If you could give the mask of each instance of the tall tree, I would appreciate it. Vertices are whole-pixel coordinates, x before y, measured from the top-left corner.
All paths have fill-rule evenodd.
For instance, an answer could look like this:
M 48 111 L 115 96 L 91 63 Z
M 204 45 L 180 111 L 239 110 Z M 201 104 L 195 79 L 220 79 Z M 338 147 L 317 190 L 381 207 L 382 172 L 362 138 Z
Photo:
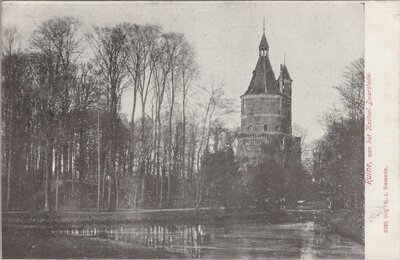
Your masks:
M 224 83 L 222 82 L 216 84 L 214 79 L 211 79 L 210 82 L 209 87 L 204 89 L 208 96 L 204 109 L 205 109 L 201 128 L 200 141 L 199 145 L 197 149 L 197 156 L 196 160 L 197 164 L 197 174 L 196 197 L 196 212 L 198 211 L 201 203 L 202 202 L 204 185 L 203 169 L 201 166 L 201 156 L 207 156 L 209 152 L 209 148 L 211 131 L 213 125 L 222 115 L 226 115 L 232 111 L 232 105 L 231 101 L 224 96 Z
M 2 116 L 4 128 L 3 144 L 2 148 L 4 171 L 7 175 L 6 198 L 6 209 L 10 211 L 11 207 L 12 173 L 21 171 L 12 166 L 26 162 L 19 161 L 21 154 L 15 151 L 22 150 L 25 139 L 23 131 L 27 123 L 25 118 L 30 115 L 24 115 L 22 110 L 26 107 L 25 103 L 29 100 L 30 90 L 30 86 L 28 81 L 29 65 L 29 57 L 21 51 L 20 45 L 21 45 L 17 28 L 13 27 L 9 27 L 4 29 L 2 37 L 2 84 L 3 88 L 2 103 Z
M 114 209 L 118 209 L 118 176 L 116 166 L 116 154 L 117 150 L 116 139 L 117 128 L 119 119 L 120 101 L 123 90 L 126 88 L 126 80 L 127 72 L 126 63 L 128 55 L 127 38 L 125 31 L 121 25 L 117 25 L 113 27 L 94 27 L 94 33 L 87 34 L 87 39 L 93 51 L 95 58 L 95 64 L 98 68 L 105 91 L 107 103 L 108 124 L 107 135 L 108 145 L 107 160 L 108 170 L 114 181 L 114 196 L 115 200 Z M 111 206 L 111 180 L 108 183 L 108 196 L 107 205 L 110 210 Z
M 171 201 L 170 199 L 171 187 L 171 179 L 173 172 L 173 119 L 175 104 L 176 104 L 177 92 L 181 90 L 182 82 L 180 66 L 181 65 L 182 57 L 186 53 L 183 53 L 186 41 L 183 34 L 173 33 L 162 34 L 164 45 L 164 50 L 166 54 L 166 61 L 169 65 L 170 73 L 169 78 L 169 82 L 167 90 L 168 104 L 169 104 L 168 113 L 169 117 L 168 122 L 168 137 L 167 148 L 168 154 L 167 195 L 167 205 L 170 205 Z
M 80 39 L 76 36 L 80 27 L 80 23 L 76 18 L 70 17 L 54 17 L 42 23 L 33 33 L 30 40 L 30 45 L 34 54 L 34 65 L 36 74 L 36 80 L 35 84 L 40 91 L 41 103 L 41 111 L 44 122 L 42 142 L 45 142 L 46 150 L 46 168 L 44 172 L 45 206 L 45 211 L 49 210 L 50 184 L 53 170 L 55 142 L 60 142 L 56 136 L 63 128 L 62 119 L 69 110 L 70 102 L 69 92 L 71 84 L 73 80 L 76 67 L 75 65 L 80 53 L 79 47 Z
M 145 160 L 145 154 L 148 154 L 147 141 L 144 131 L 146 127 L 146 108 L 148 97 L 152 88 L 151 82 L 154 74 L 156 63 L 160 54 L 159 43 L 160 28 L 152 25 L 140 25 L 124 24 L 124 29 L 127 33 L 128 43 L 127 70 L 129 74 L 131 82 L 133 83 L 133 105 L 131 117 L 131 138 L 135 138 L 135 119 L 137 96 L 139 94 L 141 105 L 141 125 L 142 125 L 140 142 L 141 144 L 140 154 L 138 157 L 143 159 L 137 160 L 139 172 L 136 173 L 136 184 L 134 196 L 134 205 L 137 206 L 137 199 L 138 183 L 142 182 L 142 200 L 145 191 L 144 172 L 143 168 Z M 130 153 L 131 163 L 130 168 L 133 175 L 133 168 L 135 160 L 135 140 L 131 139 L 131 144 Z
M 181 151 L 182 155 L 182 171 L 181 175 L 184 180 L 184 185 L 183 196 L 186 197 L 186 191 L 187 185 L 186 181 L 188 177 L 186 167 L 186 124 L 186 110 L 188 99 L 188 94 L 193 81 L 197 75 L 197 66 L 195 62 L 195 57 L 194 52 L 191 46 L 185 41 L 182 46 L 181 54 L 178 61 L 179 67 L 180 75 L 182 79 L 182 143 L 182 147 Z

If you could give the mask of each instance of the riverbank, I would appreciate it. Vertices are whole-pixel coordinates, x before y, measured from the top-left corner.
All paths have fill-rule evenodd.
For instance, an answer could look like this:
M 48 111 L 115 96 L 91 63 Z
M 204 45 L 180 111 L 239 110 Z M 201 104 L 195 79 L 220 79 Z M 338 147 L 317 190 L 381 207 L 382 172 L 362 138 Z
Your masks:
M 363 245 L 365 244 L 364 213 L 363 209 L 354 209 L 356 210 L 344 211 L 335 211 L 325 212 L 320 214 L 322 224 L 330 226 L 333 232 L 340 234 L 341 236 L 349 238 Z
M 95 259 L 104 258 L 108 259 L 112 258 L 127 259 L 137 258 L 144 259 L 158 259 L 163 258 L 174 259 L 185 258 L 182 254 L 170 252 L 163 250 L 151 248 L 136 244 L 129 243 L 122 241 L 108 240 L 91 237 L 58 235 L 51 233 L 50 229 L 44 228 L 40 230 L 36 229 L 22 228 L 14 228 L 3 226 L 2 247 L 2 257 L 10 259 L 32 258 L 36 259 L 40 258 L 49 259 L 67 258 L 84 259 L 82 258 Z
M 288 223 L 295 222 L 299 222 L 312 221 L 328 228 L 333 232 L 350 239 L 360 244 L 364 245 L 364 209 L 345 209 L 343 210 L 286 210 L 281 220 Z
M 145 210 L 110 212 L 25 212 L 11 212 L 2 214 L 2 218 L 3 224 L 12 225 L 39 226 L 37 225 L 49 226 L 93 224 L 133 223 L 156 222 L 167 222 L 171 221 L 180 222 L 194 222 L 234 219 L 244 219 L 260 217 L 264 217 L 270 219 L 277 218 L 275 213 L 263 210 L 228 209 L 222 209 L 202 208 L 196 213 L 194 208 L 186 208 L 182 209 Z

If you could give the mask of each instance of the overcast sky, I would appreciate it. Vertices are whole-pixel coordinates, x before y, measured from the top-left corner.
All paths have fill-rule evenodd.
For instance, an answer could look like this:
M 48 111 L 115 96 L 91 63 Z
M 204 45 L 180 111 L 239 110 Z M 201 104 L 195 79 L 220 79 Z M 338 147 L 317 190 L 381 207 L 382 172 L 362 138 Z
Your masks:
M 284 4 L 272 3 L 137 3 L 112 2 L 104 3 L 52 2 L 16 2 L 12 3 L 3 3 L 2 18 L 2 26 L 16 25 L 23 36 L 27 39 L 34 28 L 44 20 L 54 16 L 75 16 L 83 22 L 83 32 L 95 25 L 108 25 L 123 22 L 129 22 L 141 24 L 148 23 L 161 25 L 165 31 L 182 32 L 194 48 L 203 79 L 209 79 L 211 75 L 218 81 L 224 80 L 227 95 L 234 100 L 236 105 L 240 104 L 240 97 L 247 88 L 258 57 L 258 46 L 262 33 L 262 23 L 264 15 L 266 22 L 266 34 L 270 49 L 269 53 L 275 76 L 279 76 L 279 66 L 283 61 L 284 53 L 286 53 L 286 64 L 293 80 L 293 122 L 309 130 L 308 141 L 321 137 L 324 132 L 318 121 L 322 114 L 335 106 L 340 107 L 339 96 L 332 86 L 340 84 L 343 70 L 352 61 L 364 56 L 364 9 L 362 4 L 346 3 L 288 3 Z M 123 113 L 130 113 L 132 105 L 130 101 L 131 94 L 128 90 L 123 97 L 122 108 Z M 231 118 L 230 126 L 240 126 L 240 114 Z

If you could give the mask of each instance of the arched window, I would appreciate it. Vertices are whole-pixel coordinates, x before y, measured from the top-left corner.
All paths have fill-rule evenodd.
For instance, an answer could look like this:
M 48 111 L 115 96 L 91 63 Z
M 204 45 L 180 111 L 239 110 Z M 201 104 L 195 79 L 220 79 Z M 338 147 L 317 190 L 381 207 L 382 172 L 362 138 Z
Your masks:
M 251 131 L 252 130 L 252 126 L 250 125 L 247 127 L 248 131 Z
M 263 128 L 265 132 L 269 129 L 268 128 L 267 123 L 266 125 L 265 123 Z

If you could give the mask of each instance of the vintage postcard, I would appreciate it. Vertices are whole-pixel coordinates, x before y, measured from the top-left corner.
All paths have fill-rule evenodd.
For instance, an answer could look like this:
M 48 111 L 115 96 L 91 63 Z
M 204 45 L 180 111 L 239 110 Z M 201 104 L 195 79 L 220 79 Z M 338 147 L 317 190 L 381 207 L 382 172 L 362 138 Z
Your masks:
M 67 259 L 147 259 L 151 258 L 220 259 L 400 259 L 399 239 L 400 69 L 400 4 L 396 2 L 355 1 L 351 2 L 292 1 L 286 2 L 153 2 L 3 1 L 1 5 L 1 249 L 2 258 Z

